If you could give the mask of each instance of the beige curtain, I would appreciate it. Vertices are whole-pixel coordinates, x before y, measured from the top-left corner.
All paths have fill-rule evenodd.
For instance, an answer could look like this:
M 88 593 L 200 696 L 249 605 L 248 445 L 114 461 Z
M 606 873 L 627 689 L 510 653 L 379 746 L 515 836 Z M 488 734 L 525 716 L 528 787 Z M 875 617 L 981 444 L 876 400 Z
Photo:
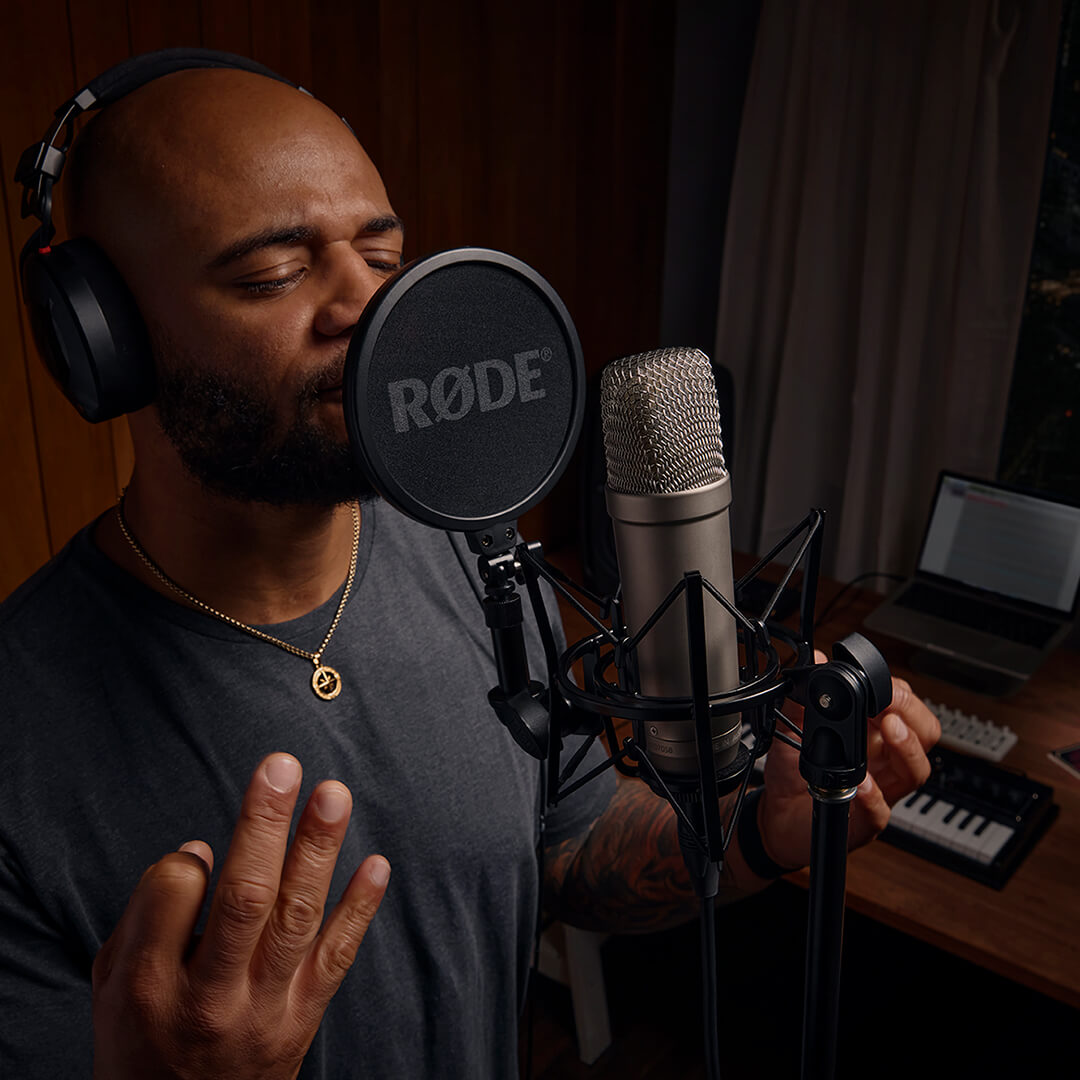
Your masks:
M 933 483 L 940 467 L 990 477 L 995 472 L 1027 275 L 1047 141 L 1061 8 L 1060 0 L 1021 3 L 996 0 L 764 0 L 741 130 L 727 228 L 717 334 L 717 356 L 734 374 L 737 398 L 733 522 L 737 547 L 763 553 L 814 505 L 827 509 L 824 571 L 844 580 L 871 569 L 905 573 L 913 564 Z

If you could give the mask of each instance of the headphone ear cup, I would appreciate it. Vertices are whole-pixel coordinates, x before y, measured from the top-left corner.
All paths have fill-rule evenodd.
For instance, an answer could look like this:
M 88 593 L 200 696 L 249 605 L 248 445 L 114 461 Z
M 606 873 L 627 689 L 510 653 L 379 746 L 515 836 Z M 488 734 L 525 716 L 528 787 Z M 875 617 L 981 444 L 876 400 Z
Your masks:
M 23 288 L 35 341 L 46 365 L 65 396 L 87 420 L 97 423 L 143 407 L 155 398 L 155 375 L 147 331 L 131 293 L 115 267 L 96 244 L 84 238 L 77 238 L 52 247 L 48 252 L 31 251 L 25 255 L 22 268 Z

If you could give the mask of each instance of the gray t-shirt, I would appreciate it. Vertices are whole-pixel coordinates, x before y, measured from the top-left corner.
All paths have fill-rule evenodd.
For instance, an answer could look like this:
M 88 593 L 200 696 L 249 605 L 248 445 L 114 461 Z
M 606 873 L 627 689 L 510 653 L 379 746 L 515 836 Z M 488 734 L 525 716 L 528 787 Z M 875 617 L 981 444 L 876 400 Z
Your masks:
M 0 607 L 0 739 L 5 767 L 0 792 L 0 1075 L 24 1078 L 89 1076 L 92 1056 L 90 969 L 96 952 L 115 926 L 144 868 L 191 838 L 209 842 L 221 867 L 248 778 L 264 754 L 287 750 L 305 767 L 300 806 L 318 780 L 337 777 L 354 793 L 354 810 L 329 897 L 336 901 L 355 867 L 371 852 L 383 853 L 394 867 L 389 890 L 351 971 L 329 1007 L 300 1077 L 503 1078 L 516 1074 L 518 1016 L 530 958 L 538 897 L 536 863 L 539 764 L 516 746 L 485 700 L 496 679 L 490 637 L 482 618 L 474 559 L 458 538 L 426 528 L 377 503 L 365 507 L 354 590 L 324 659 L 341 673 L 343 689 L 334 701 L 319 701 L 309 687 L 313 664 L 147 589 L 100 554 L 86 529 Z M 583 832 L 608 802 L 614 786 L 610 771 L 575 794 L 548 816 L 546 844 Z M 306 650 L 317 649 L 339 603 L 337 594 L 318 610 L 272 629 L 275 635 Z M 538 640 L 526 619 L 534 679 L 544 677 Z M 603 758 L 598 744 L 584 768 Z

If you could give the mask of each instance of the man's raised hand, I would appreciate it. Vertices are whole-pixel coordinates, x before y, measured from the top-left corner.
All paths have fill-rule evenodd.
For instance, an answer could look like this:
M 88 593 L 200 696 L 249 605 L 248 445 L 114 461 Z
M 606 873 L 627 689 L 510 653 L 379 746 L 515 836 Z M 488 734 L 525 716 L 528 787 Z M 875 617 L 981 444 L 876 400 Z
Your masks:
M 99 953 L 93 966 L 94 1074 L 97 1080 L 160 1077 L 290 1080 L 295 1077 L 330 1000 L 349 969 L 386 889 L 390 865 L 380 856 L 369 856 L 354 874 L 342 898 L 320 930 L 328 890 L 351 810 L 351 794 L 340 782 L 326 781 L 317 786 L 302 813 L 291 847 L 287 838 L 302 776 L 299 762 L 288 754 L 273 754 L 260 763 L 249 784 L 201 940 L 195 941 L 194 930 L 206 893 L 214 854 L 202 841 L 188 842 L 147 869 L 117 927 Z

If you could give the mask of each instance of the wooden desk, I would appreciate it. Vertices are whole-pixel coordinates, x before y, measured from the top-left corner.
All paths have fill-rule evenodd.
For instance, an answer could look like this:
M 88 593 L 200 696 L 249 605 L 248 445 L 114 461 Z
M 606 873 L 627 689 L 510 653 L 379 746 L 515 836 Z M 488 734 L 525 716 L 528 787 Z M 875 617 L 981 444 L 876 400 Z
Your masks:
M 986 697 L 910 670 L 911 648 L 868 633 L 889 661 L 893 675 L 906 678 L 919 695 L 1012 728 L 1019 740 L 1000 764 L 1052 786 L 1060 814 L 999 892 L 888 844 L 876 843 L 852 853 L 848 861 L 847 894 L 849 907 L 1075 1007 L 1080 1007 L 1080 784 L 1047 758 L 1048 750 L 1080 740 L 1080 652 L 1059 649 L 1020 691 L 1003 700 Z M 818 631 L 816 644 L 824 649 L 860 624 L 881 598 L 872 593 L 862 593 Z M 837 590 L 834 585 L 821 590 L 824 602 Z M 805 884 L 809 874 L 794 875 Z
M 887 844 L 873 843 L 850 855 L 847 873 L 847 902 L 852 909 L 1080 1009 L 1080 783 L 1046 758 L 1047 750 L 1080 740 L 1080 652 L 1059 649 L 1021 691 L 1006 699 L 991 699 L 918 674 L 908 667 L 911 650 L 886 638 L 874 641 L 888 658 L 893 674 L 907 678 L 919 695 L 1012 728 L 1019 736 L 1018 743 L 1000 763 L 1052 786 L 1060 814 L 1000 892 Z M 880 598 L 872 592 L 850 594 L 816 635 L 815 644 L 828 653 L 831 644 L 856 629 Z M 564 602 L 561 606 L 568 639 L 573 642 L 589 633 L 587 623 Z M 839 590 L 835 583 L 820 581 L 818 611 Z M 572 556 L 551 559 L 576 580 L 581 580 Z M 805 887 L 810 877 L 805 870 L 790 877 Z

